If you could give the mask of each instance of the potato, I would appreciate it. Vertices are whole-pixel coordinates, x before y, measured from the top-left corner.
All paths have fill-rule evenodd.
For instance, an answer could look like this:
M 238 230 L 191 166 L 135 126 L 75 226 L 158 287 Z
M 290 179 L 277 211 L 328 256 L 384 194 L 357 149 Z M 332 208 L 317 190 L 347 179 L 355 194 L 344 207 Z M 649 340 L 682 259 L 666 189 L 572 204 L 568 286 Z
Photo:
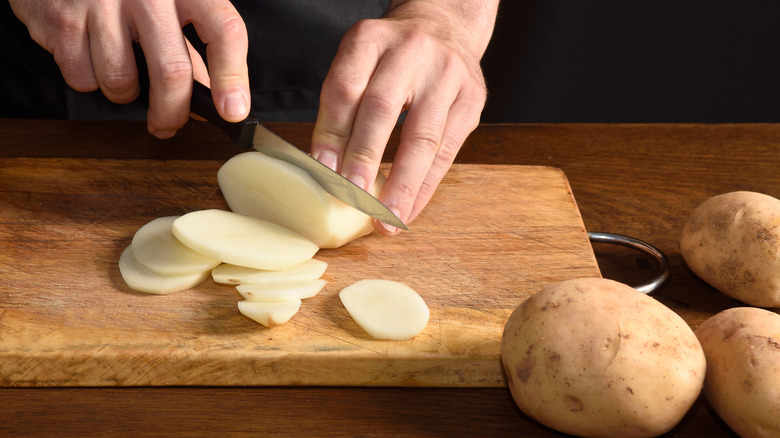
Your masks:
M 131 243 L 133 255 L 138 262 L 148 269 L 160 275 L 183 275 L 196 273 L 200 274 L 217 266 L 220 262 L 197 252 L 181 243 L 172 233 L 173 222 L 180 216 L 169 216 L 155 219 L 144 225 L 135 233 Z
M 132 244 L 121 253 L 118 265 L 121 275 L 127 286 L 136 291 L 157 294 L 168 294 L 193 288 L 201 283 L 210 275 L 208 270 L 201 272 L 192 274 L 170 275 L 162 275 L 148 269 L 138 262 L 135 258 L 132 251 Z
M 565 433 L 589 437 L 649 437 L 663 434 L 678 424 L 700 394 L 706 367 L 703 351 L 693 331 L 677 314 L 654 299 L 621 283 L 602 278 L 584 278 L 564 281 L 544 288 L 521 304 L 509 317 L 502 336 L 501 356 L 511 394 L 521 410 L 544 425 Z
M 302 264 L 286 270 L 276 271 L 263 270 L 228 264 L 222 264 L 214 268 L 211 272 L 213 281 L 217 283 L 230 284 L 257 284 L 302 281 L 318 279 L 322 276 L 327 268 L 327 263 L 323 261 L 315 259 L 310 259 Z
M 288 322 L 299 310 L 301 303 L 300 299 L 287 301 L 263 302 L 239 301 L 238 306 L 239 312 L 244 315 L 268 328 Z
M 365 279 L 357 282 L 343 289 L 338 296 L 354 321 L 373 338 L 388 340 L 409 340 L 421 332 L 426 327 L 429 317 L 429 309 L 420 295 L 407 285 L 396 281 L 376 279 Z
M 244 299 L 248 301 L 287 301 L 310 298 L 316 295 L 327 283 L 327 281 L 319 279 L 303 281 L 276 283 L 248 284 L 241 284 L 236 287 L 237 291 L 241 294 Z
M 312 258 L 319 249 L 316 244 L 297 233 L 270 222 L 226 211 L 213 209 L 190 212 L 180 217 L 174 221 L 172 229 L 174 235 L 184 244 L 198 252 L 226 263 L 266 270 L 286 270 L 301 264 Z
M 699 277 L 723 293 L 752 306 L 767 307 L 780 307 L 780 200 L 767 195 L 751 192 L 732 192 L 710 198 L 695 208 L 681 233 L 680 247 L 682 255 L 690 269 Z
M 701 343 L 707 359 L 707 375 L 704 385 L 703 393 L 718 415 L 741 437 L 780 437 L 780 315 L 767 310 L 749 307 L 739 307 L 723 311 L 706 320 L 695 332 Z
M 373 228 L 371 217 L 338 200 L 326 192 L 318 182 L 303 170 L 287 162 L 254 151 L 236 155 L 226 162 L 218 171 L 218 184 L 231 210 L 237 213 L 270 221 L 297 232 L 311 240 L 321 248 L 336 248 L 371 232 Z M 385 181 L 384 175 L 378 174 L 371 193 L 377 196 Z

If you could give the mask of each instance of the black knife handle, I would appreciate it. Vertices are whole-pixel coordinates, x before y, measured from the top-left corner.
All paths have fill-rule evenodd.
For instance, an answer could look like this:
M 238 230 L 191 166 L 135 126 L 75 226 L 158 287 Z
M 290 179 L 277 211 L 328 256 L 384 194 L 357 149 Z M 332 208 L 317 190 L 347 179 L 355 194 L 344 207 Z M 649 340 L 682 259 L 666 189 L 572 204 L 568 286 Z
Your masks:
M 258 119 L 251 115 L 241 122 L 235 123 L 225 121 L 219 114 L 214 104 L 210 89 L 204 85 L 197 81 L 193 81 L 193 88 L 190 107 L 192 112 L 206 119 L 220 128 L 240 147 L 247 149 L 251 148 L 255 127 L 259 123 Z

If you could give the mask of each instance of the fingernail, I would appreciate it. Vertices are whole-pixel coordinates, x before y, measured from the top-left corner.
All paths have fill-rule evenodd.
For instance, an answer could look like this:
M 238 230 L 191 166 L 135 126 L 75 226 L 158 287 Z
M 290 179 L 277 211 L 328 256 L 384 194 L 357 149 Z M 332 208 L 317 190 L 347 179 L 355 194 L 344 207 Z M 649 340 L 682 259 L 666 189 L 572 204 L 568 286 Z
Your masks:
M 315 158 L 326 166 L 335 171 L 337 171 L 338 163 L 338 157 L 336 153 L 332 151 L 328 150 L 324 150 Z
M 235 92 L 229 94 L 225 97 L 224 106 L 224 111 L 227 116 L 238 117 L 242 117 L 246 114 L 247 110 L 247 103 L 243 93 Z
M 383 223 L 382 222 L 382 226 L 386 229 L 388 233 L 393 234 L 397 234 L 399 233 L 399 229 L 394 226 Z
M 365 180 L 362 176 L 358 175 L 347 175 L 346 178 L 362 189 L 366 191 L 366 184 Z
M 387 233 L 396 234 L 400 233 L 400 229 L 394 226 L 384 223 L 382 223 L 383 228 L 384 228 L 389 232 Z M 391 208 L 390 207 L 391 212 L 397 217 L 400 218 L 400 214 L 397 209 Z

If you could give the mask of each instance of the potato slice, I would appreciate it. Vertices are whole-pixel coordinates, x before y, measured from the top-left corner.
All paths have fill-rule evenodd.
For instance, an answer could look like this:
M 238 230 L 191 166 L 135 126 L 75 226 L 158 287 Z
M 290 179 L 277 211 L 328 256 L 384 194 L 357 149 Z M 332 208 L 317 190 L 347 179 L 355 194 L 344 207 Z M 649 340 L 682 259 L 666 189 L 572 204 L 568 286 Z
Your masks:
M 245 300 L 254 302 L 269 301 L 288 301 L 298 299 L 304 299 L 314 297 L 327 283 L 327 281 L 319 279 L 305 281 L 276 283 L 250 284 L 242 284 L 235 287 Z
M 282 270 L 291 268 L 301 264 L 310 259 L 319 249 L 317 245 L 295 232 L 270 222 L 222 210 L 212 209 L 188 213 L 175 220 L 172 229 L 174 235 L 184 244 L 198 252 L 226 263 L 266 270 Z
M 135 234 L 132 240 L 132 251 L 135 258 L 141 265 L 154 272 L 161 275 L 182 275 L 198 273 L 199 274 L 212 269 L 221 262 L 206 256 L 195 251 L 183 244 L 173 235 L 172 230 L 173 222 L 180 216 L 168 216 L 155 219 L 140 228 Z
M 290 320 L 299 310 L 301 303 L 301 299 L 286 301 L 264 302 L 238 301 L 238 308 L 240 313 L 261 324 L 266 327 L 271 327 L 282 324 Z
M 353 284 L 345 288 L 340 292 L 339 297 L 350 315 L 360 327 L 373 337 L 377 339 L 396 340 L 409 340 L 418 334 L 426 327 L 429 317 L 429 310 L 426 304 L 419 294 L 407 285 L 395 281 L 376 279 L 366 279 Z
M 169 294 L 174 292 L 186 290 L 197 286 L 207 278 L 209 274 L 208 270 L 199 273 L 179 275 L 160 275 L 148 269 L 139 263 L 134 256 L 130 245 L 121 254 L 118 265 L 122 277 L 128 286 L 137 291 L 155 294 Z
M 262 270 L 229 264 L 222 264 L 214 268 L 211 272 L 213 281 L 217 283 L 230 284 L 257 284 L 270 283 L 293 282 L 318 279 L 323 275 L 327 267 L 327 263 L 323 261 L 315 259 L 310 259 L 300 265 L 286 270 L 276 271 Z
M 371 232 L 373 228 L 370 217 L 328 194 L 316 180 L 303 170 L 287 162 L 254 151 L 236 155 L 225 163 L 218 172 L 218 184 L 231 210 L 237 213 L 270 221 L 300 233 L 317 244 L 321 248 L 336 248 Z M 373 186 L 372 194 L 378 195 L 386 179 L 380 172 Z

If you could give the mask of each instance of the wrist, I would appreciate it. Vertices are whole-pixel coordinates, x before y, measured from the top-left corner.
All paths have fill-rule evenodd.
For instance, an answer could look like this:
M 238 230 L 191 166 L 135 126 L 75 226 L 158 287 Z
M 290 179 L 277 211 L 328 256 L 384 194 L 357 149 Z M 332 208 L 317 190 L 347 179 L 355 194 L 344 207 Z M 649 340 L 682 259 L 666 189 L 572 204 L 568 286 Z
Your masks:
M 435 26 L 443 32 L 447 32 L 460 43 L 465 50 L 477 59 L 481 59 L 491 38 L 496 19 L 499 0 L 392 0 L 385 17 L 392 19 L 403 19 L 424 21 L 426 27 Z

